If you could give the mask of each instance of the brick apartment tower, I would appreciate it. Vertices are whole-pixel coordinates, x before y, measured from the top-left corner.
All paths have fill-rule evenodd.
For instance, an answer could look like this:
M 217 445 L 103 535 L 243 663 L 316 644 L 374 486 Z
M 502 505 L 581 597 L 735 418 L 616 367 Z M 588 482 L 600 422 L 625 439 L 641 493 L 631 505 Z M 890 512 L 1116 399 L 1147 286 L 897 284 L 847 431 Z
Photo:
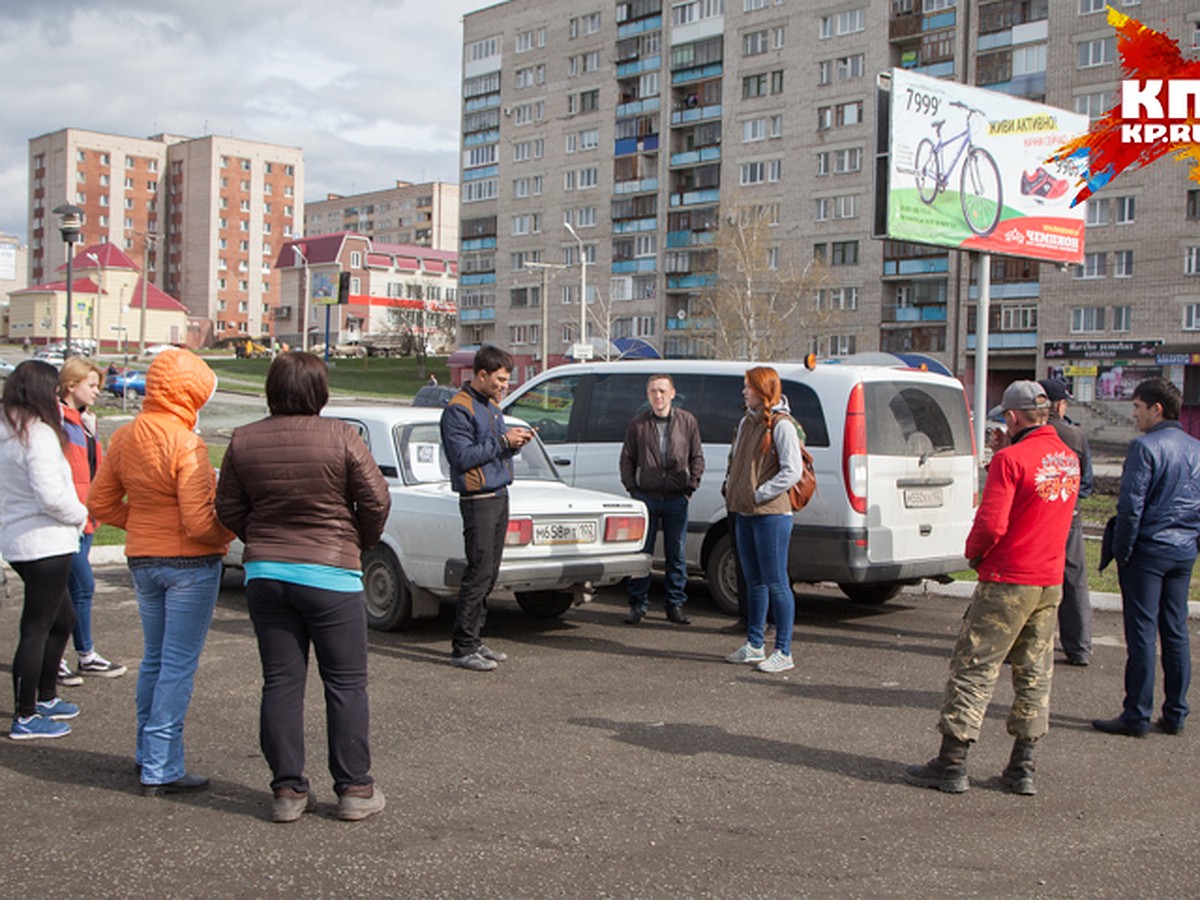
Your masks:
M 204 345 L 225 338 L 269 336 L 273 331 L 272 308 L 278 303 L 279 285 L 271 267 L 280 245 L 294 234 L 303 218 L 303 157 L 300 149 L 216 136 L 193 138 L 163 134 L 144 139 L 67 128 L 29 140 L 29 284 L 50 280 L 66 257 L 54 208 L 71 203 L 85 211 L 81 245 L 110 241 L 145 267 L 152 283 L 184 303 L 197 329 L 191 342 Z

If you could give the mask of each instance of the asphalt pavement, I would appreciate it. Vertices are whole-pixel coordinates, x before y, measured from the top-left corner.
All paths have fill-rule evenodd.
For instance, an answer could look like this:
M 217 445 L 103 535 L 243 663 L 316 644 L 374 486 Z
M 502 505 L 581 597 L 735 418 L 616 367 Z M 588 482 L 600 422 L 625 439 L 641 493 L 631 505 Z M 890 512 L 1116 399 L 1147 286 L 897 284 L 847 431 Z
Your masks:
M 698 582 L 689 586 L 691 627 L 670 625 L 657 605 L 639 627 L 623 625 L 624 597 L 612 589 L 557 621 L 532 620 L 504 600 L 495 603 L 484 636 L 511 656 L 495 673 L 471 673 L 448 666 L 449 618 L 420 622 L 411 633 L 370 635 L 373 772 L 390 800 L 382 815 L 357 824 L 337 821 L 325 763 L 321 691 L 314 670 L 308 696 L 309 773 L 322 802 L 316 813 L 288 826 L 269 822 L 269 775 L 257 747 L 258 660 L 241 588 L 227 580 L 202 659 L 186 733 L 188 769 L 214 779 L 211 791 L 181 798 L 142 798 L 133 769 L 134 687 L 142 640 L 128 574 L 121 565 L 99 565 L 94 627 L 99 651 L 132 667 L 123 679 L 92 679 L 63 693 L 84 708 L 68 738 L 29 744 L 0 740 L 0 792 L 5 798 L 5 865 L 0 868 L 0 897 L 73 893 L 99 897 L 429 896 L 542 897 L 1190 896 L 1194 894 L 1200 776 L 1192 735 L 1121 738 L 1096 733 L 1089 720 L 1119 712 L 1124 657 L 1117 614 L 1098 612 L 1093 666 L 1055 670 L 1051 733 L 1038 745 L 1038 796 L 1017 798 L 995 784 L 1011 744 L 1003 728 L 1012 690 L 1003 680 L 969 761 L 972 789 L 957 797 L 903 784 L 901 769 L 936 752 L 935 722 L 950 650 L 965 603 L 960 597 L 906 595 L 880 608 L 866 608 L 812 593 L 801 598 L 792 672 L 770 677 L 720 660 L 738 644 Z M 19 583 L 9 581 L 10 596 L 0 607 L 0 660 L 12 657 L 19 616 Z

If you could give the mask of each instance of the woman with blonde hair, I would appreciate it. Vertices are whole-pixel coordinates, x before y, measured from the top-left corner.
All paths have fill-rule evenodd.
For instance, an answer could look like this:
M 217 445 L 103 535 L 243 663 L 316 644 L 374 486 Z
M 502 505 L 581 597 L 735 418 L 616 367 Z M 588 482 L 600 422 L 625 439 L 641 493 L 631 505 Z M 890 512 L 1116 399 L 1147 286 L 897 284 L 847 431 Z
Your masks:
M 97 435 L 96 418 L 91 409 L 100 394 L 103 371 L 100 366 L 87 357 L 75 355 L 65 361 L 59 372 L 59 395 L 63 425 L 67 440 L 65 451 L 80 502 L 86 502 L 89 489 L 102 460 L 102 447 Z M 72 559 L 69 589 L 76 616 L 73 639 L 78 659 L 77 674 L 71 670 L 64 657 L 59 663 L 58 682 L 65 685 L 76 685 L 82 682 L 81 675 L 115 678 L 125 674 L 126 666 L 106 660 L 94 648 L 91 626 L 91 614 L 95 582 L 89 558 L 96 522 L 89 518 L 81 537 L 78 551 Z
M 743 390 L 746 412 L 735 434 L 726 480 L 726 506 L 735 516 L 737 554 L 747 585 L 747 642 L 725 660 L 731 663 L 756 663 L 758 671 L 777 673 L 794 668 L 791 645 L 796 603 L 788 574 L 788 552 L 792 530 L 792 510 L 787 491 L 801 479 L 803 470 L 801 429 L 793 418 L 777 372 L 768 366 L 757 366 L 746 371 Z M 769 605 L 776 628 L 774 652 L 767 658 L 764 649 L 764 630 Z

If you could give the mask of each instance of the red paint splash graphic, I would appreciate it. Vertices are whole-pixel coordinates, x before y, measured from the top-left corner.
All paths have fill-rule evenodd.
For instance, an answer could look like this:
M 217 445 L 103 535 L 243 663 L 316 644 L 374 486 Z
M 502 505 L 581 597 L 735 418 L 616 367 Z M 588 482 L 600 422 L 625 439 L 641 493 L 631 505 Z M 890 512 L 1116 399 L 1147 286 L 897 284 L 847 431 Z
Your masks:
M 1163 121 L 1143 116 L 1137 119 L 1126 119 L 1122 116 L 1120 95 L 1116 103 L 1103 117 L 1092 123 L 1088 132 L 1059 148 L 1048 160 L 1081 173 L 1082 186 L 1073 199 L 1072 207 L 1082 202 L 1123 171 L 1147 165 L 1170 153 L 1190 166 L 1189 178 L 1200 183 L 1200 143 L 1195 140 L 1172 140 L 1170 130 L 1159 140 L 1141 142 L 1125 141 L 1126 126 L 1141 126 L 1136 130 L 1143 133 L 1147 125 L 1164 125 Z M 1165 82 L 1183 79 L 1200 79 L 1200 61 L 1188 61 L 1183 58 L 1177 41 L 1109 7 L 1107 22 L 1117 31 L 1117 47 L 1126 78 L 1143 82 L 1148 79 L 1161 79 Z M 1200 129 L 1194 118 L 1173 121 L 1177 124 L 1188 123 L 1188 136 L 1194 138 Z

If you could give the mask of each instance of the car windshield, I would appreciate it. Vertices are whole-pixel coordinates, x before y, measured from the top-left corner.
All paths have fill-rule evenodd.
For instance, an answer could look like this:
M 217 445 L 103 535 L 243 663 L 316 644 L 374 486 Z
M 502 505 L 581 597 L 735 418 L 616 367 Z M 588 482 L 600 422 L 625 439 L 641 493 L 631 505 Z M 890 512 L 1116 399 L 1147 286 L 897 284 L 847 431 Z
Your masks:
M 397 425 L 393 433 L 403 471 L 403 480 L 408 485 L 437 483 L 449 481 L 449 467 L 442 448 L 439 423 L 434 422 L 411 425 Z M 514 475 L 517 480 L 559 480 L 559 476 L 539 439 L 535 439 L 513 456 Z

